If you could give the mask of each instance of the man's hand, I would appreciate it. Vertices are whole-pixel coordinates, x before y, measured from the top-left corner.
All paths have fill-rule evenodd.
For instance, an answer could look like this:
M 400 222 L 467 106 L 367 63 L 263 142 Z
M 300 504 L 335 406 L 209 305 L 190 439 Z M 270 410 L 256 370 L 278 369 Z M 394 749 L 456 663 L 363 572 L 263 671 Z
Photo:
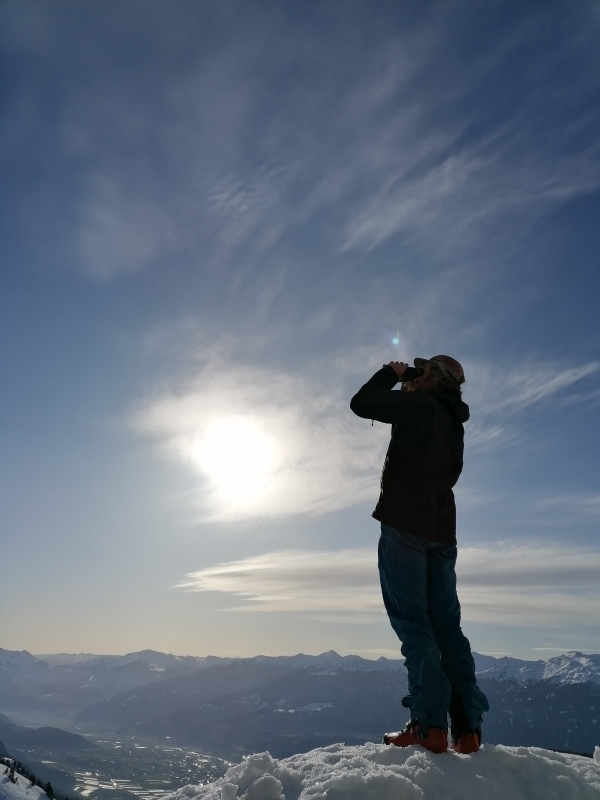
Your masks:
M 397 362 L 393 361 L 388 364 L 396 373 L 399 378 L 401 378 L 408 367 L 408 364 L 403 362 Z

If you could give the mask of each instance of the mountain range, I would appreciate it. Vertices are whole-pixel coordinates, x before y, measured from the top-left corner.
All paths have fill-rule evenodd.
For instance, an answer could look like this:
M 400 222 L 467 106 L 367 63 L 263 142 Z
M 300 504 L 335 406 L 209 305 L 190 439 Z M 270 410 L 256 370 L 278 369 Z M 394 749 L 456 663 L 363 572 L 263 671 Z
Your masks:
M 521 684 L 544 680 L 556 682 L 575 683 L 587 681 L 600 684 L 600 655 L 586 655 L 577 651 L 572 651 L 547 660 L 527 661 L 507 657 L 495 658 L 491 656 L 473 653 L 478 677 L 497 680 L 515 680 Z
M 171 742 L 228 759 L 267 749 L 278 758 L 340 741 L 352 744 L 380 740 L 383 731 L 398 728 L 407 718 L 401 700 L 407 690 L 403 660 L 381 658 L 375 661 L 330 652 L 315 656 L 259 656 L 249 659 L 180 657 L 148 650 L 121 656 L 85 654 L 36 657 L 29 653 L 0 650 L 0 709 L 12 722 L 59 727 L 85 734 L 105 732 Z M 484 739 L 494 743 L 537 746 L 590 753 L 600 741 L 600 656 L 572 652 L 546 660 L 531 661 L 474 654 L 479 682 L 491 702 L 484 724 Z

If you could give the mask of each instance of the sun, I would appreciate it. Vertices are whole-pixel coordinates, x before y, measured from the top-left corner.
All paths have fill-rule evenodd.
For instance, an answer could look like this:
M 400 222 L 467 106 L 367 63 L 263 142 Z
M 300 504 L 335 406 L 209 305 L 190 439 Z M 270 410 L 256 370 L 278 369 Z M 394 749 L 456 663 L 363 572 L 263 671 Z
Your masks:
M 279 451 L 273 438 L 267 434 L 259 423 L 252 418 L 231 416 L 212 421 L 198 437 L 193 448 L 193 459 L 203 472 L 208 476 L 223 499 L 230 502 L 243 503 L 254 500 L 265 494 L 269 487 L 270 480 L 279 462 Z

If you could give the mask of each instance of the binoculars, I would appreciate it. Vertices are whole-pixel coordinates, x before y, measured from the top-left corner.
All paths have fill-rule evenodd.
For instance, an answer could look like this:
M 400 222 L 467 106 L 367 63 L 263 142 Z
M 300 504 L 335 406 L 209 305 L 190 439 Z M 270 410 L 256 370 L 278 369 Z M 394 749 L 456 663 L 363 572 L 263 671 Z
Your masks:
M 424 369 L 420 368 L 412 367 L 407 367 L 407 368 L 403 375 L 398 379 L 402 382 L 409 382 L 420 376 L 424 375 Z
M 413 358 L 414 367 L 408 367 L 404 373 L 399 379 L 402 382 L 409 382 L 423 375 L 425 366 L 429 363 L 428 359 L 420 358 Z

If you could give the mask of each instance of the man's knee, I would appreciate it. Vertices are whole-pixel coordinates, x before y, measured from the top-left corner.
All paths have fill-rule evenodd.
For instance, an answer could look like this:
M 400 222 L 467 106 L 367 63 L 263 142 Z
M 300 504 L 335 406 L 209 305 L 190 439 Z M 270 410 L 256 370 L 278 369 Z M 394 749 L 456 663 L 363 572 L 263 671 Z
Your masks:
M 460 613 L 445 613 L 431 618 L 431 626 L 438 640 L 446 641 L 455 638 L 460 638 L 464 636 L 461 626 L 461 618 Z

